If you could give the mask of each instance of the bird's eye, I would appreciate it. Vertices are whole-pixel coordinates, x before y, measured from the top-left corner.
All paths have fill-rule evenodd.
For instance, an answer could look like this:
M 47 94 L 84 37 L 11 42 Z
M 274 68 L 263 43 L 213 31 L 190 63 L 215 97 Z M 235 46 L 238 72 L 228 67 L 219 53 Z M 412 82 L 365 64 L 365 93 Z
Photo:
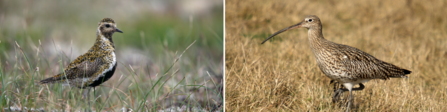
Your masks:
M 308 22 L 312 22 L 312 19 L 309 19 Z
M 111 26 L 108 24 L 104 25 L 108 28 Z

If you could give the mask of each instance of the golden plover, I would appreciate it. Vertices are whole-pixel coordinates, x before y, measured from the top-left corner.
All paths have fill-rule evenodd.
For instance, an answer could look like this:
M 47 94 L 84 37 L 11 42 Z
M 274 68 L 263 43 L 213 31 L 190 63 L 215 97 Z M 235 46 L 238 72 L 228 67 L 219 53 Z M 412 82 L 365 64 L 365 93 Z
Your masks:
M 117 66 L 115 51 L 115 47 L 113 42 L 112 35 L 116 32 L 124 33 L 116 27 L 116 23 L 110 18 L 104 18 L 98 24 L 96 41 L 92 47 L 88 51 L 88 52 L 78 57 L 73 61 L 65 68 L 63 72 L 59 74 L 54 76 L 40 81 L 41 84 L 54 83 L 62 83 L 84 89 L 88 89 L 87 96 L 89 93 L 91 88 L 93 88 L 101 84 L 111 78 L 114 73 Z

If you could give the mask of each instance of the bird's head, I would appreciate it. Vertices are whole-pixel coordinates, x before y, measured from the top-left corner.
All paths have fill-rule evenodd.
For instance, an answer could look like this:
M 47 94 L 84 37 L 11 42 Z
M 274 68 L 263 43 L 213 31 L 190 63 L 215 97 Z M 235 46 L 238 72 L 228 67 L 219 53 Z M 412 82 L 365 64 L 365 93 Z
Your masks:
M 298 28 L 307 28 L 309 30 L 320 30 L 322 29 L 322 25 L 319 18 L 317 16 L 313 15 L 309 15 L 305 17 L 305 19 L 298 23 L 294 25 L 288 27 L 276 32 L 277 33 L 272 34 L 272 35 L 262 42 L 262 44 L 266 42 L 266 41 L 279 34 L 288 30 Z
M 97 30 L 98 34 L 107 35 L 111 35 L 115 32 L 117 32 L 124 33 L 116 27 L 116 24 L 113 19 L 109 18 L 105 18 L 101 20 L 98 25 L 98 29 Z

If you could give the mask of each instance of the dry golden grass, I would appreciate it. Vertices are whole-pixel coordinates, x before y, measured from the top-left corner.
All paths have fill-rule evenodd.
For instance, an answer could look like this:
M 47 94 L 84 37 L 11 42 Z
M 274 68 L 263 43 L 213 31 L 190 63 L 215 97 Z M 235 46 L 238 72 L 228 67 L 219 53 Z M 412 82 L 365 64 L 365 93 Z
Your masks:
M 316 65 L 315 59 L 309 46 L 307 36 L 307 29 L 303 28 L 293 30 L 280 34 L 265 44 L 259 44 L 272 33 L 299 22 L 307 15 L 318 15 L 323 23 L 323 33 L 328 40 L 358 48 L 382 60 L 413 71 L 408 79 L 372 80 L 365 84 L 366 88 L 362 91 L 353 92 L 355 96 L 353 110 L 362 111 L 447 111 L 447 30 L 447 2 L 443 0 L 433 0 L 429 1 L 417 0 L 386 0 L 374 1 L 362 0 L 356 1 L 344 0 L 336 2 L 332 0 L 281 1 L 251 0 L 226 0 L 226 19 L 225 54 L 226 58 L 225 79 L 225 107 L 227 111 L 344 111 L 344 107 L 331 103 L 332 87 L 329 83 L 330 79 L 323 74 Z M 345 92 L 344 97 L 349 94 Z

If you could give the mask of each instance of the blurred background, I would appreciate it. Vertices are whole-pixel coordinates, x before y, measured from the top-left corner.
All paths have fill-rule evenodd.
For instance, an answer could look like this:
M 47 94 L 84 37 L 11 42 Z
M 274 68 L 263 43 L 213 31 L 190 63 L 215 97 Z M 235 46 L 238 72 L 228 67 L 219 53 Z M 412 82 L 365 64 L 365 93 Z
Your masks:
M 97 101 L 104 105 L 94 105 L 94 109 L 109 109 L 113 110 L 122 108 L 137 109 L 165 109 L 169 107 L 186 105 L 211 109 L 219 106 L 222 102 L 223 43 L 223 0 L 130 0 L 126 1 L 112 0 L 89 1 L 83 0 L 77 2 L 69 1 L 42 1 L 24 0 L 14 1 L 0 0 L 0 50 L 1 94 L 6 97 L 0 98 L 0 105 L 3 109 L 7 107 L 31 108 L 79 110 L 85 107 L 84 103 L 78 104 L 77 101 L 83 101 L 75 95 L 75 101 L 65 99 L 74 91 L 78 91 L 78 88 L 68 89 L 55 85 L 36 85 L 32 83 L 61 72 L 61 69 L 78 56 L 86 52 L 92 46 L 96 39 L 96 29 L 99 21 L 103 18 L 108 17 L 114 19 L 118 28 L 125 33 L 114 33 L 113 40 L 116 48 L 117 60 L 119 64 L 117 70 L 112 78 L 97 88 L 96 96 L 100 96 Z M 186 52 L 180 58 L 179 57 L 182 52 Z M 174 64 L 176 58 L 180 59 Z M 185 50 L 191 44 L 190 48 Z

